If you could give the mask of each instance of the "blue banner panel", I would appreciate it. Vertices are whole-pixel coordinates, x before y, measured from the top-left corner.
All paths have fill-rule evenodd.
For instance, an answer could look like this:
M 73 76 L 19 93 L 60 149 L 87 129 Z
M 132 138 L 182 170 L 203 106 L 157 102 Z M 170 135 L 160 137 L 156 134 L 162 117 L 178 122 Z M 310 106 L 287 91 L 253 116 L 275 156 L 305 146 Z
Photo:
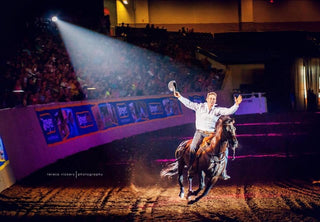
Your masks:
M 107 129 L 113 127 L 120 125 L 119 124 L 116 111 L 115 106 L 114 104 L 106 103 L 101 103 L 96 106 L 92 107 L 93 112 L 94 112 L 99 115 L 95 115 L 95 118 L 100 130 Z
M 129 109 L 133 122 L 139 122 L 148 120 L 149 118 L 146 102 L 144 101 L 139 100 L 137 101 L 129 101 L 128 104 Z
M 163 98 L 162 101 L 163 106 L 166 114 L 166 116 L 171 116 L 178 115 L 182 114 L 182 110 L 180 104 L 180 103 L 177 98 L 173 97 L 169 97 L 171 98 Z
M 93 132 L 98 131 L 98 128 L 92 113 L 91 109 L 91 105 L 84 105 L 82 106 L 72 107 L 75 117 L 79 135 L 82 135 Z
M 73 109 L 71 108 L 61 108 L 62 121 L 64 124 L 65 125 L 64 128 L 66 132 L 66 138 L 70 138 L 78 136 L 79 134 L 75 119 L 75 114 L 74 116 Z
M 115 102 L 116 111 L 118 115 L 119 125 L 122 125 L 132 123 L 134 122 L 132 118 L 132 116 L 129 109 L 127 103 L 129 102 L 117 102 L 116 104 Z
M 63 136 L 62 134 L 61 136 L 58 127 L 61 128 L 61 115 L 63 115 L 58 113 L 62 113 L 60 109 L 52 109 L 54 110 L 50 110 L 38 111 L 37 114 L 38 118 L 46 140 L 47 144 L 50 144 L 58 142 L 62 140 Z
M 149 116 L 150 120 L 151 119 L 163 118 L 167 116 L 164 110 L 164 108 L 162 104 L 162 99 L 149 99 L 145 100 L 147 104 Z
M 7 165 L 8 161 L 8 157 L 4 146 L 3 141 L 0 135 L 0 170 L 1 170 Z

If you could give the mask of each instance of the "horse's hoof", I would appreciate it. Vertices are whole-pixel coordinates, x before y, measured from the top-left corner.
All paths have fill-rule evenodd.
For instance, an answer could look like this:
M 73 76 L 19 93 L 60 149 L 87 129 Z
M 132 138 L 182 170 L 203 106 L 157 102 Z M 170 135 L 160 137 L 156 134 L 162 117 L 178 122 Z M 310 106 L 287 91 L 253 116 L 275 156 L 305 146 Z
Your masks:
M 195 192 L 193 191 L 189 191 L 188 193 L 188 197 L 189 196 L 195 195 Z
M 193 192 L 189 192 L 187 195 L 186 199 L 189 201 L 190 200 L 192 195 L 193 195 Z
M 179 196 L 182 200 L 184 197 L 184 193 L 180 193 Z
M 188 202 L 188 206 L 189 205 L 193 204 L 199 201 L 201 199 L 198 197 L 192 200 L 189 200 Z
M 201 190 L 202 189 L 199 189 L 195 191 L 194 194 L 196 197 L 198 195 Z
M 223 180 L 229 180 L 231 177 L 228 175 L 220 175 L 220 177 L 219 178 Z
M 190 200 L 189 202 L 188 200 L 188 205 L 194 204 L 195 202 L 195 200 Z

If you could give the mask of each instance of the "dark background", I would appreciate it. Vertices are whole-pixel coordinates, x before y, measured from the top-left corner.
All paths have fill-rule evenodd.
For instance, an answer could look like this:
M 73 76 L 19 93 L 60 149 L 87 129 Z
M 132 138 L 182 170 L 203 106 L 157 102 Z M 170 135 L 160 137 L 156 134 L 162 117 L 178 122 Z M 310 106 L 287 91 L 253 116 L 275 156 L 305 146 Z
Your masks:
M 1 36 L 0 42 L 1 46 L 0 59 L 2 59 L 13 54 L 19 43 L 22 39 L 27 28 L 27 23 L 34 20 L 35 17 L 41 17 L 50 19 L 53 15 L 57 15 L 66 20 L 76 21 L 78 24 L 86 27 L 88 23 L 99 24 L 99 20 L 103 14 L 103 0 L 69 0 L 65 1 L 61 0 L 15 0 L 11 1 L 6 1 L 1 5 L 0 18 Z

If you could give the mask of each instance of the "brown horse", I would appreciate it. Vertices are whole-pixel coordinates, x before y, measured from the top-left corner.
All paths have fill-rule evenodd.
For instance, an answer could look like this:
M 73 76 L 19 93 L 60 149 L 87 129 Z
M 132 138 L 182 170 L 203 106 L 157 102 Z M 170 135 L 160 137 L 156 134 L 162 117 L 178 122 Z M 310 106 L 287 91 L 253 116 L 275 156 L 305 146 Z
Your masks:
M 188 202 L 193 203 L 199 201 L 202 197 L 206 196 L 213 186 L 217 181 L 224 170 L 226 165 L 226 151 L 230 145 L 233 150 L 233 154 L 238 145 L 238 143 L 235 132 L 234 120 L 228 116 L 221 116 L 216 124 L 216 132 L 205 138 L 204 139 L 197 152 L 197 158 L 192 167 L 193 171 L 198 174 L 199 180 L 199 188 L 195 191 L 192 190 L 192 181 L 193 173 L 189 173 L 189 189 L 187 197 L 188 200 L 193 195 L 197 196 L 200 191 L 205 187 L 203 193 L 194 200 Z M 172 176 L 178 173 L 178 180 L 180 187 L 180 198 L 184 198 L 183 175 L 183 170 L 186 165 L 189 170 L 189 145 L 191 144 L 191 140 L 185 140 L 177 147 L 175 154 L 176 160 L 164 169 L 161 172 L 161 177 Z M 205 186 L 205 179 L 208 180 Z

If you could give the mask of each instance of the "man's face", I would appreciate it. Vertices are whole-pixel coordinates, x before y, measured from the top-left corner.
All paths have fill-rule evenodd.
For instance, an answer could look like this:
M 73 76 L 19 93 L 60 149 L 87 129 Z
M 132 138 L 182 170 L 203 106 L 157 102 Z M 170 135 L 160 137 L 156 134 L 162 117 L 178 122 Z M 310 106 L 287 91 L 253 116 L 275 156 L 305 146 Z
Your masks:
M 206 100 L 209 106 L 211 106 L 215 105 L 216 101 L 216 96 L 214 95 L 209 95 Z

